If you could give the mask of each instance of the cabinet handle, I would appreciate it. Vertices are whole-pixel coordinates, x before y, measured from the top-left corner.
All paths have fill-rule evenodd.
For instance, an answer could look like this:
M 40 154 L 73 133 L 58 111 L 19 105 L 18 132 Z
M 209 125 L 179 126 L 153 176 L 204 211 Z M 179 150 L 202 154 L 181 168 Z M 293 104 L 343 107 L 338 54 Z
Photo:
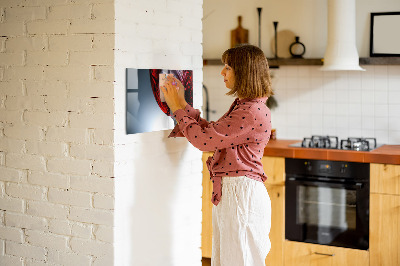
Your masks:
M 318 255 L 331 256 L 335 256 L 335 254 L 330 254 L 324 253 L 314 252 L 314 254 Z

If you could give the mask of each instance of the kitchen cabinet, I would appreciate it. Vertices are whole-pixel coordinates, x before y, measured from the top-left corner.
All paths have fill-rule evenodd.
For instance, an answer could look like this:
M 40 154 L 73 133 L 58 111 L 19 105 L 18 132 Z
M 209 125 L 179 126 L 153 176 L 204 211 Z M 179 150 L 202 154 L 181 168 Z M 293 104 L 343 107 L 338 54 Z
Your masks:
M 283 265 L 283 258 L 285 227 L 285 193 L 284 195 L 285 189 L 284 185 L 285 183 L 285 159 L 282 157 L 270 157 L 264 156 L 262 159 L 263 168 L 268 178 L 265 183 L 271 202 L 271 228 L 269 236 L 271 243 L 271 249 L 266 258 L 266 266 L 279 265 Z
M 400 165 L 378 164 L 370 164 L 371 174 L 370 173 L 371 184 L 370 207 L 370 266 L 381 265 L 400 265 L 400 184 Z
M 212 207 L 213 205 L 211 201 L 212 191 L 212 183 L 210 180 L 210 175 L 206 163 L 208 157 L 214 154 L 211 152 L 204 152 L 202 156 L 203 166 L 203 179 L 202 184 L 203 188 L 202 197 L 202 233 L 201 237 L 202 249 L 202 257 L 211 258 L 212 252 Z
M 330 246 L 321 245 L 289 241 L 286 240 L 284 244 L 285 248 L 284 249 L 285 255 L 284 266 L 314 266 L 318 265 L 329 266 L 334 266 L 341 265 L 362 266 L 369 265 L 369 255 L 368 251 L 353 249 Z
M 266 187 L 271 200 L 272 210 L 272 216 L 270 238 L 272 247 L 266 259 L 266 265 L 283 265 L 283 261 L 284 225 L 284 182 L 285 178 L 284 173 L 284 157 L 263 157 L 262 161 L 264 168 L 264 170 L 268 178 L 265 184 Z M 202 257 L 210 258 L 212 254 L 212 205 L 211 201 L 212 189 L 212 184 L 210 181 L 210 176 L 206 165 L 206 161 L 209 156 L 213 156 L 211 152 L 203 152 L 203 183 L 202 206 L 202 210 L 203 214 L 202 219 Z

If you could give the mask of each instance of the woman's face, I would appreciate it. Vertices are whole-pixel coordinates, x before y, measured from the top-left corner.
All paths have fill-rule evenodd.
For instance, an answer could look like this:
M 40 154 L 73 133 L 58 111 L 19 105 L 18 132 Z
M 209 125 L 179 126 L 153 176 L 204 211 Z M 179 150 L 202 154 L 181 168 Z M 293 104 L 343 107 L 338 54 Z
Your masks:
M 227 88 L 232 89 L 234 88 L 235 80 L 235 75 L 233 70 L 229 65 L 225 64 L 224 68 L 222 69 L 221 74 L 223 76 L 225 85 Z

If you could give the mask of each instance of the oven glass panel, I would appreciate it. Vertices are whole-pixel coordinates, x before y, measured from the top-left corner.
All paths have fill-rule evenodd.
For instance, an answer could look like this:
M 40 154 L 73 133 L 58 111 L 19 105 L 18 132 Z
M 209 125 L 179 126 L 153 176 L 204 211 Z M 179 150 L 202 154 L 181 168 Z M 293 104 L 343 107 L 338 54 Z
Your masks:
M 319 187 L 309 186 L 301 186 L 297 186 L 297 199 L 298 207 L 297 224 L 305 224 L 309 226 L 317 226 L 321 228 L 332 228 L 339 229 L 339 231 L 344 231 L 350 229 L 356 229 L 356 191 L 342 188 Z

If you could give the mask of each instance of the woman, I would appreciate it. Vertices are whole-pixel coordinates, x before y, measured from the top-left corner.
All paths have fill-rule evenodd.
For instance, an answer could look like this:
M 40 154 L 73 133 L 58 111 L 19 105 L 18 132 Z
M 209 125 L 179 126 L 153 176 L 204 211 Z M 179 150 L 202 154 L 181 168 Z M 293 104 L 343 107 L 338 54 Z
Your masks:
M 232 95 L 237 97 L 226 114 L 215 122 L 208 122 L 200 117 L 200 111 L 194 109 L 184 101 L 184 89 L 178 80 L 171 78 L 162 89 L 169 107 L 178 124 L 171 133 L 170 137 L 185 136 L 194 146 L 202 151 L 214 151 L 214 155 L 208 159 L 207 164 L 213 184 L 213 193 L 212 197 L 213 207 L 213 238 L 212 265 L 232 266 L 237 265 L 265 265 L 265 259 L 270 249 L 269 235 L 271 219 L 271 203 L 266 189 L 263 183 L 266 179 L 261 162 L 264 149 L 269 140 L 271 127 L 270 111 L 266 105 L 267 97 L 272 94 L 268 64 L 266 58 L 260 49 L 251 45 L 244 45 L 226 50 L 222 56 L 222 61 L 225 65 L 221 72 L 225 85 L 229 90 L 227 95 Z

